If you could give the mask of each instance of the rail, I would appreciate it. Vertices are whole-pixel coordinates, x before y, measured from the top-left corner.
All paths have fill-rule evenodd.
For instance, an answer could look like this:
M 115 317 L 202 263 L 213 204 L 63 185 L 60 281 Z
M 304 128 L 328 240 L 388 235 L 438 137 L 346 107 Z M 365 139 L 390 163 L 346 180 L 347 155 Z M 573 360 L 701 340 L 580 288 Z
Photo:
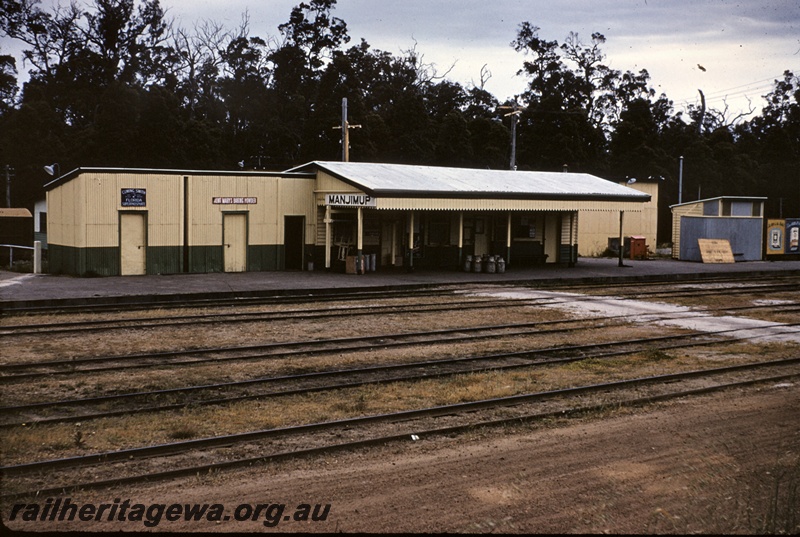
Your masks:
M 13 267 L 13 257 L 14 249 L 30 250 L 34 251 L 34 273 L 41 273 L 41 241 L 35 241 L 33 246 L 28 246 L 8 244 L 0 244 L 0 248 L 9 248 L 9 267 Z

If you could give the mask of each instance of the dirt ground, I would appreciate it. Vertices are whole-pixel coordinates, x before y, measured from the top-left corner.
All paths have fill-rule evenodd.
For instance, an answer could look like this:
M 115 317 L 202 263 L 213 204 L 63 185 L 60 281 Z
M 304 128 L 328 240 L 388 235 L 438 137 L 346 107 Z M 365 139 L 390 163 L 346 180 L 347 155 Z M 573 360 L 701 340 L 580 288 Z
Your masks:
M 130 504 L 223 504 L 228 521 L 168 521 L 164 515 L 156 526 L 148 527 L 140 521 L 101 521 L 22 522 L 22 508 L 13 522 L 8 519 L 13 505 L 3 505 L 3 522 L 11 529 L 34 531 L 196 531 L 251 532 L 269 531 L 318 532 L 688 533 L 798 533 L 800 527 L 800 382 L 786 382 L 674 401 L 649 407 L 511 429 L 488 429 L 456 437 L 423 438 L 372 449 L 289 462 L 183 480 L 102 491 L 76 492 L 64 497 L 77 504 L 121 503 L 130 498 Z M 301 504 L 320 505 L 317 518 L 323 518 L 325 504 L 331 504 L 324 520 L 299 522 L 292 519 Z M 266 504 L 257 520 L 237 521 L 250 513 L 247 505 Z M 273 528 L 265 525 L 267 519 L 278 522 Z M 286 504 L 285 511 L 273 504 Z

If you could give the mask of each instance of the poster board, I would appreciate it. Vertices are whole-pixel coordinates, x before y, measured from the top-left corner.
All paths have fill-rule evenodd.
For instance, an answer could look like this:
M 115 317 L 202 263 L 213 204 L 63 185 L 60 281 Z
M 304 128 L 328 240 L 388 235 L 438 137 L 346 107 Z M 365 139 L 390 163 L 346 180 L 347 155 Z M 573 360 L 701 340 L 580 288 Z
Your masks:
M 767 247 L 766 251 L 767 255 L 780 255 L 785 253 L 784 243 L 786 243 L 784 239 L 786 235 L 785 230 L 785 220 L 779 219 L 769 219 L 767 222 Z
M 735 261 L 729 240 L 717 239 L 698 239 L 698 243 L 703 263 L 734 263 Z
M 788 254 L 795 255 L 800 254 L 800 218 L 794 218 L 788 219 L 785 220 L 785 235 L 786 239 L 785 248 L 785 253 Z

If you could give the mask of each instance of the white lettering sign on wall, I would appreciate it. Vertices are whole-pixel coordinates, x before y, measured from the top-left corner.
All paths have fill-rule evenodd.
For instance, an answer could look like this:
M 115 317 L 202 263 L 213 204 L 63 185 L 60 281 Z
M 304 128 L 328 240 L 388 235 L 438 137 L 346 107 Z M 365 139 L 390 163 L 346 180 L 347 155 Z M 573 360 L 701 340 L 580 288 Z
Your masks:
M 219 204 L 223 205 L 232 204 L 236 205 L 241 204 L 257 204 L 257 197 L 214 197 L 212 200 L 213 204 Z
M 123 188 L 121 191 L 121 206 L 126 207 L 146 207 L 146 189 L 138 188 Z
M 363 194 L 326 194 L 325 204 L 332 206 L 359 207 L 377 207 L 377 200 L 370 196 Z

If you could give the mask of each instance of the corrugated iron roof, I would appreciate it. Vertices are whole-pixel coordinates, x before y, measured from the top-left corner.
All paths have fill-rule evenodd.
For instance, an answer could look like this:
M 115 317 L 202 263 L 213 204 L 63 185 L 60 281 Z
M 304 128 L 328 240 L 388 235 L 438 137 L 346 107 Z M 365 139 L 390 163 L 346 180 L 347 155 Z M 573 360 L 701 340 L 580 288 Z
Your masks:
M 708 198 L 699 200 L 695 200 L 672 205 L 668 206 L 672 209 L 678 207 L 700 204 L 711 201 L 727 200 L 740 201 L 764 201 L 768 200 L 768 197 L 752 196 L 717 196 L 719 197 Z
M 371 194 L 387 196 L 405 196 L 426 195 L 435 197 L 452 196 L 522 197 L 544 199 L 609 199 L 646 202 L 651 197 L 647 194 L 589 174 L 579 173 L 496 170 L 353 162 L 315 161 L 289 170 L 293 172 L 321 169 Z
M 79 167 L 45 184 L 43 189 L 50 191 L 62 184 L 67 183 L 83 173 L 112 174 L 150 174 L 169 175 L 177 177 L 186 176 L 244 176 L 251 177 L 255 176 L 295 178 L 302 179 L 313 179 L 313 174 L 291 174 L 284 172 L 257 170 L 241 171 L 221 170 L 193 170 L 187 169 L 137 168 L 95 167 Z
M 32 215 L 28 209 L 24 208 L 0 208 L 0 217 L 32 217 Z

